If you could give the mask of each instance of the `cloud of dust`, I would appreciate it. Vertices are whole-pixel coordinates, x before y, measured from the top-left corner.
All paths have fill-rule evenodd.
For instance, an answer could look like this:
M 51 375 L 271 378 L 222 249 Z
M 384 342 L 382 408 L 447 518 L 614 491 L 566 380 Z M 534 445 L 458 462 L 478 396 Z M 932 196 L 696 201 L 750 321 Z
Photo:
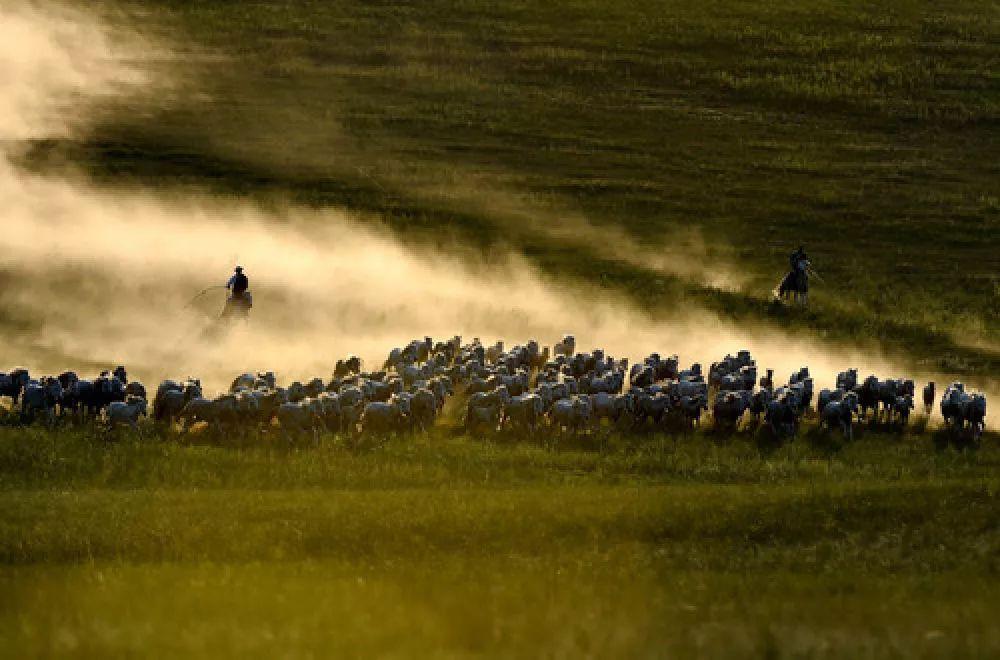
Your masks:
M 63 181 L 19 175 L 6 164 L 0 170 L 0 202 L 7 210 L 7 225 L 0 236 L 0 269 L 12 274 L 14 283 L 1 300 L 41 326 L 0 350 L 0 358 L 18 361 L 12 346 L 31 347 L 76 363 L 123 362 L 154 376 L 200 374 L 219 384 L 243 369 L 270 368 L 292 376 L 327 375 L 336 358 L 355 351 L 374 363 L 391 347 L 425 334 L 442 337 L 458 334 L 521 341 L 533 336 L 550 343 L 566 332 L 583 332 L 619 355 L 672 347 L 687 354 L 703 353 L 722 342 L 722 328 L 707 315 L 658 326 L 604 293 L 544 281 L 527 262 L 513 255 L 487 269 L 459 256 L 408 251 L 387 233 L 339 211 L 310 212 L 292 209 L 274 215 L 246 206 L 195 200 L 183 204 L 153 195 L 94 192 Z M 224 292 L 212 291 L 194 308 L 186 307 L 199 288 L 226 281 L 235 254 L 248 269 L 256 298 L 252 325 L 221 339 L 201 339 L 207 322 L 202 312 L 217 313 Z M 729 346 L 737 347 L 736 333 L 730 333 Z
M 543 278 L 526 260 L 512 254 L 487 266 L 466 255 L 408 249 L 373 221 L 336 210 L 263 210 L 244 202 L 206 198 L 180 200 L 155 192 L 97 190 L 74 181 L 23 173 L 0 158 L 0 279 L 0 311 L 25 322 L 4 324 L 0 366 L 25 365 L 40 373 L 76 369 L 87 375 L 120 363 L 149 384 L 167 377 L 200 376 L 212 388 L 223 388 L 237 372 L 272 369 L 283 379 L 329 376 L 335 359 L 354 352 L 376 365 L 390 348 L 426 334 L 442 339 L 455 334 L 518 342 L 534 337 L 546 345 L 571 332 L 582 346 L 602 346 L 611 354 L 635 359 L 654 351 L 679 354 L 684 362 L 707 362 L 748 347 L 763 367 L 774 367 L 779 378 L 808 363 L 820 387 L 831 384 L 836 372 L 850 366 L 888 376 L 905 372 L 880 356 L 825 346 L 817 339 L 794 338 L 770 329 L 738 327 L 699 309 L 689 309 L 669 320 L 654 320 L 603 289 Z M 44 128 L 33 121 L 94 86 L 103 94 L 118 81 L 136 79 L 128 70 L 119 75 L 99 27 L 65 31 L 37 11 L 18 17 L 15 28 L 35 54 L 0 52 L 0 71 L 15 72 L 0 81 L 0 98 L 6 98 L 1 119 L 8 135 L 35 136 Z M 250 324 L 216 336 L 205 335 L 225 296 L 219 288 L 195 297 L 204 287 L 224 284 L 236 259 L 248 268 L 255 304 Z M 32 85 L 26 72 L 52 68 Z M 55 122 L 55 130 L 71 130 L 72 124 Z
M 751 349 L 761 365 L 775 368 L 780 379 L 807 363 L 821 385 L 832 383 L 836 372 L 851 365 L 888 376 L 905 372 L 885 359 L 856 350 L 832 349 L 813 339 L 794 338 L 763 328 L 741 328 L 696 309 L 685 309 L 682 317 L 670 321 L 654 320 L 606 292 L 581 285 L 562 284 L 543 278 L 525 260 L 513 255 L 486 268 L 460 256 L 409 251 L 389 234 L 342 211 L 287 210 L 281 214 L 205 199 L 180 202 L 151 194 L 94 192 L 60 180 L 20 175 L 6 165 L 0 167 L 0 207 L 7 209 L 5 227 L 0 236 L 0 270 L 14 275 L 0 300 L 38 326 L 0 346 L 0 363 L 25 363 L 47 371 L 124 363 L 150 383 L 164 377 L 201 376 L 214 387 L 222 387 L 239 371 L 273 369 L 286 378 L 328 376 L 336 359 L 354 352 L 375 365 L 391 347 L 428 334 L 441 339 L 456 334 L 517 342 L 533 337 L 549 344 L 567 332 L 576 333 L 581 345 L 602 346 L 611 353 L 636 359 L 653 351 L 679 353 L 684 361 L 710 361 L 745 347 Z M 216 339 L 202 334 L 221 306 L 224 293 L 214 290 L 193 307 L 187 305 L 202 287 L 225 282 L 236 253 L 251 276 L 256 303 L 251 324 Z
M 26 3 L 16 4 L 12 2 L 0 6 L 0 141 L 67 136 L 80 126 L 93 102 L 129 89 L 134 90 L 147 81 L 141 69 L 130 65 L 125 51 L 139 52 L 137 35 L 112 34 L 87 15 L 64 6 L 52 5 L 42 6 Z
M 494 218 L 506 231 L 521 234 L 529 245 L 532 240 L 557 241 L 564 245 L 585 248 L 601 258 L 615 260 L 665 275 L 682 277 L 702 286 L 727 291 L 741 291 L 749 280 L 717 249 L 712 255 L 699 229 L 693 226 L 686 231 L 674 230 L 666 232 L 653 243 L 641 242 L 620 226 L 595 224 L 582 214 L 566 208 L 552 208 L 533 197 L 528 197 L 498 188 L 496 182 L 465 178 L 445 187 L 433 186 L 422 192 L 438 199 L 450 200 L 459 207 L 474 208 Z

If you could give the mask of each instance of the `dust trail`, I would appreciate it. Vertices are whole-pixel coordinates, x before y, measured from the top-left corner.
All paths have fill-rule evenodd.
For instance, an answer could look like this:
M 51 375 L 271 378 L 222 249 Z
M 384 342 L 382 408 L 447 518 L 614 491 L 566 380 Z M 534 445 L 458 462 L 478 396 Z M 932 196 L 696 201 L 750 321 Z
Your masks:
M 722 342 L 733 348 L 741 345 L 734 329 L 724 330 L 708 316 L 696 313 L 670 324 L 655 323 L 605 294 L 544 281 L 528 263 L 512 254 L 487 268 L 453 255 L 408 252 L 388 234 L 339 211 L 312 212 L 290 209 L 278 216 L 239 205 L 220 205 L 204 199 L 181 205 L 153 195 L 96 193 L 59 181 L 20 175 L 7 166 L 0 169 L 0 203 L 8 209 L 7 227 L 0 237 L 0 267 L 16 280 L 0 300 L 41 327 L 15 342 L 86 363 L 121 360 L 149 374 L 163 375 L 165 368 L 202 374 L 219 383 L 241 369 L 269 367 L 293 375 L 326 374 L 335 358 L 355 351 L 374 362 L 390 347 L 424 334 L 522 340 L 533 335 L 550 342 L 569 331 L 582 332 L 617 353 L 631 355 L 671 346 L 687 354 L 713 354 Z M 256 304 L 252 327 L 222 340 L 203 341 L 204 318 L 183 309 L 194 291 L 226 280 L 232 254 L 238 254 L 253 278 Z M 9 344 L 0 356 L 11 360 Z
M 19 175 L 7 166 L 0 167 L 0 205 L 7 209 L 6 226 L 0 237 L 0 268 L 15 280 L 0 297 L 0 303 L 37 325 L 31 332 L 11 339 L 0 348 L 0 363 L 24 362 L 48 370 L 123 362 L 149 382 L 167 376 L 199 375 L 218 388 L 242 370 L 274 369 L 287 378 L 329 375 L 335 359 L 355 351 L 374 364 L 392 347 L 420 335 L 501 338 L 513 343 L 533 336 L 548 344 L 567 332 L 577 333 L 582 345 L 600 345 L 614 354 L 636 358 L 653 351 L 678 352 L 684 360 L 707 362 L 744 347 L 751 349 L 761 365 L 775 368 L 780 379 L 807 363 L 822 384 L 831 383 L 836 371 L 852 365 L 887 376 L 906 373 L 883 358 L 848 349 L 832 349 L 815 340 L 795 338 L 760 328 L 741 328 L 696 309 L 686 309 L 673 321 L 654 320 L 603 291 L 545 280 L 525 261 L 511 254 L 501 263 L 486 267 L 459 256 L 408 251 L 390 235 L 341 211 L 315 212 L 289 209 L 277 215 L 238 204 L 224 204 L 205 199 L 179 203 L 151 194 L 98 193 L 57 180 Z M 205 316 L 184 306 L 203 287 L 225 281 L 235 252 L 250 271 L 256 303 L 251 326 L 220 339 L 204 339 Z M 204 311 L 216 314 L 222 298 L 205 301 Z
M 728 254 L 717 248 L 711 251 L 699 229 L 692 226 L 687 231 L 673 230 L 666 232 L 653 243 L 642 243 L 619 226 L 597 225 L 580 213 L 553 203 L 540 202 L 537 196 L 527 196 L 498 188 L 494 181 L 461 178 L 449 185 L 430 187 L 420 192 L 437 200 L 445 200 L 461 210 L 476 209 L 478 213 L 491 217 L 507 232 L 523 236 L 524 243 L 529 244 L 533 241 L 556 241 L 565 245 L 582 247 L 603 258 L 615 260 L 665 275 L 678 276 L 706 287 L 733 292 L 745 289 L 748 279 L 733 264 Z
M 0 141 L 67 136 L 85 125 L 87 115 L 101 99 L 126 92 L 135 93 L 149 88 L 150 81 L 140 68 L 130 63 L 139 59 L 139 52 L 150 55 L 150 44 L 136 34 L 112 33 L 87 15 L 64 6 L 6 2 L 0 8 Z
M 425 334 L 441 338 L 455 334 L 516 342 L 532 337 L 549 344 L 568 331 L 577 335 L 581 346 L 602 346 L 615 355 L 637 358 L 650 352 L 680 353 L 683 361 L 708 362 L 742 348 L 750 348 L 762 366 L 775 368 L 780 379 L 807 363 L 822 386 L 831 383 L 835 372 L 852 365 L 887 376 L 906 373 L 883 357 L 761 328 L 738 327 L 699 309 L 684 308 L 667 321 L 651 318 L 605 290 L 543 278 L 526 260 L 512 254 L 486 265 L 469 254 L 409 250 L 373 220 L 338 210 L 313 211 L 291 208 L 269 212 L 244 203 L 207 198 L 176 199 L 157 193 L 99 191 L 71 180 L 25 174 L 0 158 L 0 209 L 4 209 L 0 243 L 0 310 L 4 315 L 0 365 L 24 364 L 41 373 L 73 368 L 87 374 L 122 362 L 148 383 L 166 377 L 200 376 L 213 388 L 223 387 L 238 371 L 272 369 L 285 379 L 329 375 L 335 359 L 356 352 L 373 364 L 391 347 Z M 99 28 L 81 29 L 79 40 L 55 36 L 42 13 L 22 14 L 18 29 L 31 32 L 36 58 L 4 59 L 1 70 L 55 69 L 37 85 L 1 83 L 0 94 L 27 94 L 7 103 L 12 137 L 35 136 L 53 125 L 59 131 L 73 130 L 80 117 L 42 126 L 33 117 L 57 113 L 69 96 L 78 99 L 94 85 L 98 93 L 121 92 L 119 82 L 136 80 L 129 68 L 118 72 L 112 47 Z M 199 289 L 224 283 L 236 257 L 248 268 L 256 301 L 251 325 L 216 338 L 204 336 L 223 300 L 208 296 L 192 307 L 187 304 Z

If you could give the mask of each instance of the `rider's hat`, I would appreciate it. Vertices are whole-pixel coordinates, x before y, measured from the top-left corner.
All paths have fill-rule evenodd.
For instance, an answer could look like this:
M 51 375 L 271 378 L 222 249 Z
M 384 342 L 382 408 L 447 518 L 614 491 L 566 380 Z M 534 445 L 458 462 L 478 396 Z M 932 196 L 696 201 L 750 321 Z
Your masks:
M 235 272 L 239 273 L 243 271 L 243 267 L 239 265 L 237 265 L 234 270 L 235 270 Z

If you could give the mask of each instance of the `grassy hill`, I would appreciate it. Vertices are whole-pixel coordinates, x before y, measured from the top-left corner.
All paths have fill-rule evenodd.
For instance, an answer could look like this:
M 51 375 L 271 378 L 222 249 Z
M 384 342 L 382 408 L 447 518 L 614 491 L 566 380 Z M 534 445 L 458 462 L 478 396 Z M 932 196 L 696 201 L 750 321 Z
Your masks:
M 1000 201 L 997 193 L 1000 80 L 994 64 L 1000 42 L 1000 10 L 991 2 L 900 2 L 887 9 L 858 2 L 587 2 L 292 2 L 132 2 L 104 7 L 111 20 L 138 26 L 176 51 L 161 69 L 174 86 L 143 107 L 109 112 L 81 140 L 39 143 L 26 158 L 41 169 L 68 159 L 110 184 L 153 182 L 375 212 L 409 241 L 468 246 L 511 246 L 553 274 L 593 280 L 625 292 L 650 311 L 695 304 L 738 319 L 771 322 L 850 341 L 875 339 L 893 350 L 950 372 L 994 375 L 1000 371 Z M 778 314 L 766 303 L 791 247 L 804 242 L 822 276 L 809 311 Z M 699 274 L 738 275 L 739 286 L 718 288 Z M 649 255 L 664 254 L 664 264 L 652 264 Z

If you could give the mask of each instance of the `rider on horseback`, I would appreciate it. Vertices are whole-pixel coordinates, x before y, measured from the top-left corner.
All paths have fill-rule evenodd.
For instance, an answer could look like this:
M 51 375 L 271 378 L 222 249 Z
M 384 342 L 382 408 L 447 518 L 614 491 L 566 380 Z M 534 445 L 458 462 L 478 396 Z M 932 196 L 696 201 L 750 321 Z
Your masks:
M 802 306 L 808 303 L 808 286 L 810 262 L 802 244 L 796 250 L 789 255 L 789 271 L 780 284 L 776 292 L 778 298 L 783 299 L 789 295 Z
M 252 306 L 252 300 L 249 291 L 249 280 L 243 271 L 243 267 L 238 265 L 234 268 L 234 273 L 228 281 L 225 287 L 232 293 L 228 299 L 223 313 L 223 317 L 231 317 L 238 314 L 244 318 L 248 318 L 249 310 Z
M 241 298 L 245 292 L 249 289 L 249 280 L 243 271 L 243 267 L 238 265 L 234 268 L 234 273 L 226 284 L 226 288 L 230 290 L 233 298 Z

